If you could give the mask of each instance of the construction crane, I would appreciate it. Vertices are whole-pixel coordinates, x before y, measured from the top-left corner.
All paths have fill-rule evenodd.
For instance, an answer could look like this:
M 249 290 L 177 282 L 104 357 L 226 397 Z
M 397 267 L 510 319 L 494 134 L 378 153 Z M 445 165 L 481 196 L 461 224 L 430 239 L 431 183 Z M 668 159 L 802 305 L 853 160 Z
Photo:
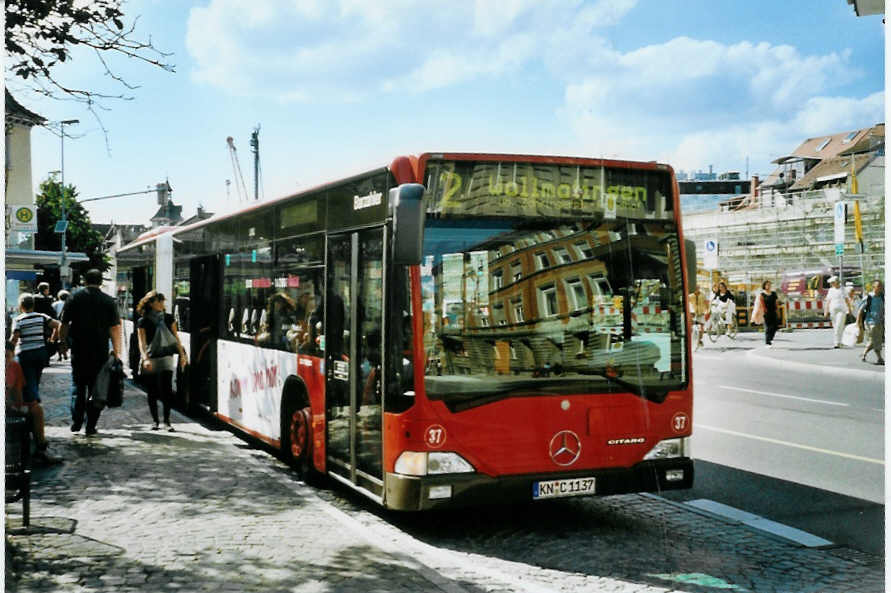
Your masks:
M 246 201 L 249 199 L 245 183 L 243 177 L 233 137 L 229 136 L 226 140 L 229 147 L 230 159 L 231 159 L 235 181 L 236 192 L 240 201 Z

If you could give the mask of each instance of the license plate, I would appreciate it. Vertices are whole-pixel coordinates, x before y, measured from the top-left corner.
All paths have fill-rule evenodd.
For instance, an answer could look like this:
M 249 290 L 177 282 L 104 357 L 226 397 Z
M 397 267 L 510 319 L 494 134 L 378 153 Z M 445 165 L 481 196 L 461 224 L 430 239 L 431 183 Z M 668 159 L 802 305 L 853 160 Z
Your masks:
M 542 481 L 533 483 L 533 499 L 539 499 L 588 495 L 595 493 L 595 477 L 585 477 L 581 478 L 558 480 Z

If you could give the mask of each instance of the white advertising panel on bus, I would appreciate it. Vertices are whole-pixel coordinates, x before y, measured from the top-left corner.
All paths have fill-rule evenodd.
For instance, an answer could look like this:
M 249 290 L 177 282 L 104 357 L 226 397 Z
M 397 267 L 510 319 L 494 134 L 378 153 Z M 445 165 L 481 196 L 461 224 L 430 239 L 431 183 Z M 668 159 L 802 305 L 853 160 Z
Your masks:
M 218 344 L 218 373 L 217 377 L 218 413 L 232 420 L 237 426 L 274 439 L 280 438 L 280 401 L 285 378 L 297 374 L 297 357 L 290 352 L 259 348 L 254 345 L 237 343 L 220 340 Z

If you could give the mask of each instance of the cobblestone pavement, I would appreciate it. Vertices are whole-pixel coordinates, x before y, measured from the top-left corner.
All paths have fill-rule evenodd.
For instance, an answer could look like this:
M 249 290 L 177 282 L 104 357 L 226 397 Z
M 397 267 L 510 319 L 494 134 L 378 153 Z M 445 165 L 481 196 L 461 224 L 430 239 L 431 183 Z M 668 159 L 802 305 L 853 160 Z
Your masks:
M 845 550 L 807 549 L 696 510 L 644 494 L 415 515 L 389 513 L 335 486 L 315 490 L 304 485 L 278 459 L 230 434 L 173 413 L 175 433 L 152 431 L 144 394 L 129 386 L 123 408 L 104 411 L 96 438 L 70 434 L 68 427 L 68 366 L 56 363 L 45 371 L 42 389 L 52 453 L 65 458 L 65 464 L 35 470 L 31 528 L 21 528 L 21 503 L 7 504 L 6 581 L 8 591 L 283 591 L 306 592 L 375 591 L 444 591 L 448 593 L 581 591 L 650 592 L 686 591 L 869 592 L 883 591 L 882 560 Z

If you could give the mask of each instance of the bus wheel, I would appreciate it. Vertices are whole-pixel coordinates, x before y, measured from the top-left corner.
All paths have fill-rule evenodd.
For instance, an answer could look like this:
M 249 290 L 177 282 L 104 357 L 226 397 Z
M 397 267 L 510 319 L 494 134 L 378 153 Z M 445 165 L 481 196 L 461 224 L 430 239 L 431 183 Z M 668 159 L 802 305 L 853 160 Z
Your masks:
M 281 442 L 282 452 L 285 459 L 306 480 L 313 475 L 314 471 L 312 467 L 311 456 L 311 428 L 309 407 L 300 407 L 296 400 L 290 399 L 285 406 L 283 417 L 283 426 Z

